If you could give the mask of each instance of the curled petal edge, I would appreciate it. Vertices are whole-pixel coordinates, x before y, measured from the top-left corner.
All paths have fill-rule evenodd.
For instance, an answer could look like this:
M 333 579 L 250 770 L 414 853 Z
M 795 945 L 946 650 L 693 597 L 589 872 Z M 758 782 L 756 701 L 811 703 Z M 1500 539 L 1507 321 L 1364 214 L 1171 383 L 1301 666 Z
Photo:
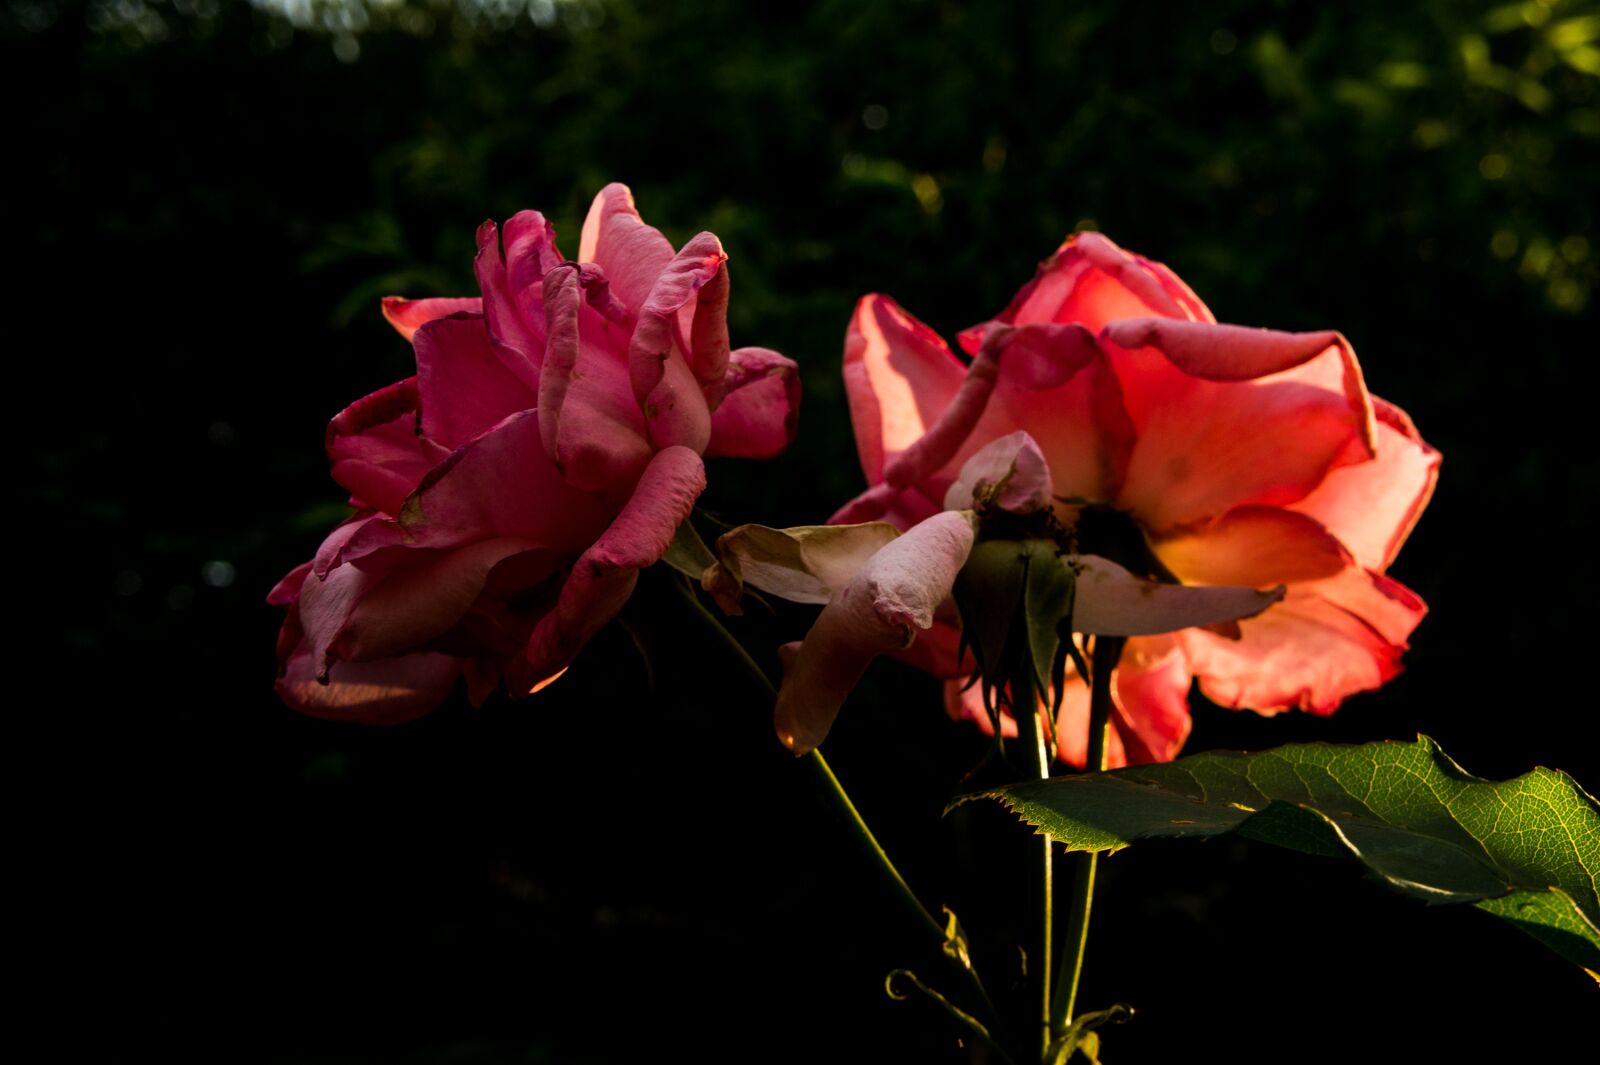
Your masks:
M 876 656 L 910 647 L 919 631 L 933 626 L 937 607 L 947 597 L 975 539 L 975 518 L 970 512 L 946 511 L 929 518 L 879 550 L 860 568 L 843 591 L 829 602 L 796 652 L 786 657 L 786 673 L 775 708 L 774 722 L 780 741 L 798 756 L 806 754 L 823 741 L 846 698 Z

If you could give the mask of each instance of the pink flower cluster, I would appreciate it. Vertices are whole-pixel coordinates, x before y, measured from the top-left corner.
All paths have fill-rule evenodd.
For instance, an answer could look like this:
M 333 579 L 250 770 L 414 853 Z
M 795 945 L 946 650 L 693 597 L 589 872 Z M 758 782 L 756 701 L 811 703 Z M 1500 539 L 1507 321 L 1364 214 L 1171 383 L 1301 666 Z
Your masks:
M 1057 531 L 1077 583 L 1074 631 L 1129 637 L 1115 676 L 1111 765 L 1173 759 L 1188 736 L 1191 684 L 1222 706 L 1323 713 L 1392 677 L 1425 604 L 1385 573 L 1431 495 L 1440 459 L 1400 409 L 1368 393 L 1352 347 L 1337 332 L 1287 333 L 1222 324 L 1173 272 L 1090 233 L 1067 240 L 997 317 L 960 334 L 966 359 L 885 295 L 863 297 L 848 328 L 843 371 L 867 489 L 824 525 L 777 531 L 749 525 L 724 538 L 722 562 L 706 584 L 730 608 L 745 583 L 824 608 L 808 639 L 790 648 L 778 710 L 779 735 L 798 752 L 816 745 L 872 656 L 893 652 L 946 679 L 950 714 L 991 725 L 965 675 L 950 589 L 984 532 L 984 514 L 1032 515 Z M 432 710 L 462 677 L 475 704 L 504 682 L 513 694 L 533 692 L 556 677 L 631 595 L 639 570 L 661 558 L 705 485 L 702 455 L 774 458 L 793 438 L 799 398 L 796 365 L 768 349 L 729 347 L 727 259 L 715 235 L 702 232 L 677 250 L 638 216 L 627 188 L 611 184 L 593 202 L 574 261 L 559 254 L 552 227 L 535 211 L 478 230 L 478 297 L 385 301 L 384 314 L 415 347 L 418 374 L 358 401 L 331 422 L 326 451 L 355 511 L 270 597 L 287 611 L 279 643 L 281 697 L 308 714 L 396 722 Z M 1083 764 L 1089 708 L 1085 682 L 1070 671 L 1055 738 L 1062 758 Z
M 629 597 L 640 569 L 658 560 L 705 485 L 702 455 L 773 458 L 794 436 L 800 389 L 794 362 L 764 348 L 731 349 L 726 321 L 729 284 L 725 253 L 715 235 L 701 232 L 678 250 L 640 218 L 627 187 L 613 183 L 598 194 L 584 224 L 577 260 L 563 258 L 550 223 L 533 210 L 478 229 L 477 297 L 384 301 L 384 315 L 415 346 L 417 374 L 359 400 L 332 420 L 325 441 L 334 479 L 350 493 L 355 514 L 327 537 L 313 560 L 296 568 L 271 592 L 270 601 L 288 611 L 279 637 L 280 696 L 306 713 L 374 722 L 404 721 L 435 708 L 462 677 L 475 704 L 504 682 L 514 695 L 533 691 L 554 679 Z

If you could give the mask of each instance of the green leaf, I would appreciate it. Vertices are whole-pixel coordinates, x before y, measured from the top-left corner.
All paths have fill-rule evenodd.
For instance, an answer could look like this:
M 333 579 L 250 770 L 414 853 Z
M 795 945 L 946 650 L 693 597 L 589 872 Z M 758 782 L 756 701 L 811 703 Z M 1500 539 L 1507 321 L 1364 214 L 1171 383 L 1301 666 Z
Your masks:
M 686 518 L 678 527 L 670 545 L 661 558 L 667 565 L 698 582 L 707 569 L 718 561 L 694 527 L 690 518 Z
M 1563 956 L 1591 970 L 1600 970 L 1600 806 L 1566 773 L 1539 768 L 1509 781 L 1491 782 L 1468 775 L 1425 736 L 1413 743 L 1383 742 L 1354 746 L 1307 744 L 1254 753 L 1208 752 L 1164 764 L 1015 784 L 958 799 L 994 798 L 1072 850 L 1112 852 L 1142 838 L 1209 837 L 1228 832 L 1313 854 L 1354 857 L 1393 888 L 1431 903 L 1470 902 L 1515 924 Z

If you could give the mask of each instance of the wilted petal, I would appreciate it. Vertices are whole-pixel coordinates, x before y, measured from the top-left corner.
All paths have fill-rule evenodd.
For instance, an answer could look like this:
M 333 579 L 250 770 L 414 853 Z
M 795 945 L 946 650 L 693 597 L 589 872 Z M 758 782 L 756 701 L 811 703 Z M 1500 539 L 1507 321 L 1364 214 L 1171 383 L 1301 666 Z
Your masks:
M 874 293 L 859 300 L 847 333 L 843 372 L 858 451 L 868 483 L 875 485 L 883 481 L 886 462 L 912 446 L 952 403 L 966 376 L 966 367 L 949 350 L 941 338 L 888 297 Z
M 537 406 L 537 394 L 520 378 L 507 369 L 491 343 L 483 317 L 444 317 L 418 328 L 414 340 L 418 370 L 422 431 L 428 438 L 452 449 L 485 432 L 510 414 Z
M 539 404 L 544 450 L 570 484 L 585 491 L 614 492 L 633 483 L 652 456 L 642 412 L 631 390 L 626 363 L 619 350 L 624 341 L 611 335 L 612 326 L 585 304 L 581 270 L 571 265 L 548 272 L 544 282 L 544 304 L 547 317 L 548 347 L 540 383 Z
M 781 741 L 798 755 L 806 753 L 822 742 L 844 701 L 876 655 L 906 648 L 913 642 L 916 632 L 933 626 L 936 609 L 947 596 L 972 547 L 975 534 L 971 516 L 963 512 L 941 512 L 884 546 L 863 565 L 843 591 L 824 608 L 786 673 L 775 710 L 775 725 Z
M 944 504 L 947 510 L 970 509 L 981 503 L 1016 513 L 1038 512 L 1052 506 L 1051 472 L 1039 447 L 1027 432 L 1019 431 L 994 441 L 977 451 L 964 465 L 945 497 Z
M 1374 460 L 1333 469 L 1309 495 L 1290 505 L 1293 510 L 1307 514 L 1324 524 L 1353 554 L 1362 565 L 1379 570 L 1387 568 L 1397 554 L 1431 496 L 1438 476 L 1440 454 L 1421 439 L 1409 417 L 1401 409 L 1373 396 L 1377 425 L 1377 453 Z
M 644 412 L 649 440 L 657 448 L 682 444 L 701 454 L 710 440 L 710 414 L 704 387 L 720 382 L 725 371 L 725 358 L 711 379 L 702 380 L 691 365 L 687 338 L 682 334 L 682 312 L 692 312 L 699 293 L 723 272 L 726 255 L 714 234 L 702 233 L 693 238 L 659 274 L 640 311 L 628 347 L 629 375 L 634 395 Z M 701 310 L 709 314 L 725 314 L 726 290 L 721 290 L 722 307 Z
M 408 299 L 398 296 L 386 296 L 381 299 L 382 312 L 386 320 L 409 342 L 420 326 L 436 319 L 459 313 L 482 314 L 483 305 L 481 297 Z
M 415 488 L 429 469 L 449 452 L 444 447 L 420 437 L 417 425 L 418 393 L 417 380 L 414 376 L 360 399 L 331 420 L 324 439 L 334 481 L 352 493 L 352 505 L 373 507 L 396 516 L 407 495 Z
M 801 384 L 797 366 L 792 360 L 765 348 L 747 347 L 732 351 L 720 400 L 712 415 L 710 440 L 705 452 L 706 457 L 722 456 L 759 459 L 776 457 L 795 437 L 801 394 Z
M 705 484 L 704 467 L 698 455 L 684 447 L 670 447 L 658 453 L 650 462 L 626 504 L 606 531 L 580 556 L 562 588 L 554 609 L 540 620 L 530 638 L 525 659 L 512 665 L 507 680 L 514 691 L 527 692 L 566 667 L 591 638 L 616 615 L 633 591 L 639 569 L 658 561 L 671 543 L 679 524 L 686 519 Z
M 1176 585 L 1141 579 L 1117 564 L 1098 556 L 1082 555 L 1061 560 L 1078 573 L 1071 629 L 1076 632 L 1106 635 L 1153 635 L 1251 617 L 1284 597 L 1283 587 L 1261 592 L 1252 587 Z
M 901 534 L 895 527 L 880 521 L 866 524 L 811 526 L 777 529 L 756 525 L 743 525 L 719 537 L 716 546 L 719 574 L 707 574 L 706 587 L 732 585 L 735 600 L 741 582 L 796 603 L 825 603 L 842 590 L 873 555 Z M 719 579 L 724 575 L 732 581 Z
M 661 272 L 673 258 L 672 246 L 657 230 L 643 223 L 628 187 L 620 183 L 612 183 L 603 188 L 594 200 L 583 226 L 579 254 L 579 261 L 597 263 L 610 279 L 613 291 L 633 316 L 638 314 Z
M 1247 503 L 1283 506 L 1306 497 L 1334 468 L 1373 457 L 1373 412 L 1351 349 L 1336 333 L 1292 334 L 1211 324 L 1145 319 L 1113 322 L 1100 335 L 1121 383 L 1124 403 L 1138 436 L 1117 503 L 1156 534 L 1205 520 Z
M 325 682 L 320 681 L 310 653 L 303 645 L 290 656 L 284 671 L 275 684 L 278 694 L 289 707 L 312 716 L 371 724 L 395 724 L 421 717 L 439 706 L 449 695 L 461 670 L 459 659 L 439 653 L 412 654 L 365 663 L 335 662 Z

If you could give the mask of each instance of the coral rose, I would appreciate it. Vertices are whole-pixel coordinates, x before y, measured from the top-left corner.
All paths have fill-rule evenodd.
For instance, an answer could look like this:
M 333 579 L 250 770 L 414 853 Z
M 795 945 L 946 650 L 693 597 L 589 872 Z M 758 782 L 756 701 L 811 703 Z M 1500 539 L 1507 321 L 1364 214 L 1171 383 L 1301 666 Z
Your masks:
M 329 535 L 313 560 L 290 572 L 268 599 L 288 611 L 279 640 L 279 694 L 292 707 L 312 714 L 374 722 L 403 721 L 436 708 L 462 676 L 476 705 L 504 679 L 512 694 L 526 694 L 553 680 L 628 598 L 640 569 L 659 559 L 705 484 L 702 454 L 770 458 L 793 438 L 799 387 L 794 363 L 764 348 L 730 350 L 725 313 L 729 294 L 726 256 L 714 234 L 700 233 L 678 250 L 639 217 L 628 188 L 614 183 L 597 195 L 583 228 L 578 262 L 563 259 L 548 221 L 532 210 L 479 228 L 476 267 L 481 297 L 384 301 L 384 315 L 414 345 L 418 374 L 356 402 L 332 420 L 325 439 L 334 479 L 350 492 L 355 515 Z
M 1172 759 L 1188 737 L 1190 682 L 1222 706 L 1272 713 L 1292 707 L 1327 714 L 1354 692 L 1376 688 L 1397 674 L 1407 639 L 1426 611 L 1420 597 L 1384 574 L 1432 493 L 1440 460 L 1403 411 L 1367 393 L 1353 349 L 1337 332 L 1291 333 L 1218 324 L 1203 303 L 1167 267 L 1125 252 L 1099 234 L 1085 233 L 1065 242 L 997 318 L 960 334 L 971 364 L 954 356 L 939 336 L 883 294 L 861 299 L 847 335 L 844 372 L 861 463 L 871 487 L 833 517 L 837 523 L 883 520 L 907 529 L 937 512 L 965 462 L 989 442 L 1020 429 L 1032 434 L 1048 462 L 1058 519 L 1139 575 L 1187 585 L 1287 586 L 1284 598 L 1252 619 L 1130 639 L 1115 676 L 1110 765 Z M 1073 676 L 1058 724 L 1058 751 L 1081 766 L 1086 748 L 1087 692 L 1082 679 Z M 958 677 L 956 630 L 938 621 L 913 660 L 944 677 Z M 946 694 L 953 715 L 988 720 L 953 678 Z
M 719 537 L 716 562 L 702 580 L 726 611 L 738 612 L 738 595 L 745 584 L 794 601 L 826 604 L 804 640 L 783 647 L 785 674 L 773 717 L 780 740 L 797 754 L 805 754 L 823 741 L 847 696 L 875 657 L 913 649 L 919 636 L 953 615 L 952 591 L 963 573 L 981 611 L 992 619 L 1013 618 L 1022 607 L 1027 625 L 1002 623 L 991 632 L 1013 629 L 1011 639 L 1027 638 L 1030 658 L 1066 659 L 1058 637 L 1061 625 L 1082 633 L 1129 636 L 1235 621 L 1256 615 L 1283 596 L 1282 586 L 1265 592 L 1245 586 L 1187 586 L 1142 578 L 1106 557 L 1070 552 L 1053 536 L 1062 529 L 1050 519 L 1052 477 L 1041 449 L 1024 431 L 994 441 L 970 457 L 944 498 L 945 510 L 924 519 L 903 534 L 887 522 L 775 529 L 748 524 Z M 971 558 L 978 545 L 991 549 L 976 563 Z

